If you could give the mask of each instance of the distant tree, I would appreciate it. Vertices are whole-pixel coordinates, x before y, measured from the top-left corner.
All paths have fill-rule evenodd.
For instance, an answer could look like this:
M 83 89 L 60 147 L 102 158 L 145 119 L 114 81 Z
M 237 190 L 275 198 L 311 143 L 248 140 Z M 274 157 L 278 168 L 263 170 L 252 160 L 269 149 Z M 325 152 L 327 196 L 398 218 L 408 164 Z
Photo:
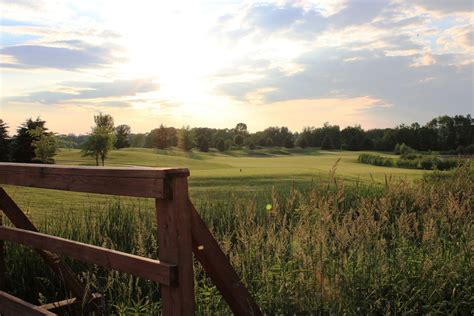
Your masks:
M 1 119 L 0 120 L 0 161 L 9 161 L 9 153 L 10 139 L 8 135 L 8 127 L 5 122 Z
M 265 142 L 267 147 L 272 147 L 274 145 L 273 141 L 271 137 L 268 137 Z
M 320 130 L 321 148 L 326 147 L 326 150 L 327 149 L 337 149 L 341 147 L 341 138 L 340 127 L 337 125 L 330 125 L 327 121 Z M 330 146 L 330 148 L 329 148 L 326 146 Z
M 34 138 L 32 145 L 34 149 L 35 156 L 32 160 L 46 164 L 54 164 L 54 156 L 56 155 L 58 147 L 55 137 L 52 133 L 45 132 L 42 128 L 38 127 L 34 130 L 30 131 L 30 133 Z
M 365 136 L 362 143 L 362 148 L 360 149 L 367 150 L 373 150 L 374 148 L 374 144 L 372 140 L 366 136 Z
M 207 138 L 205 137 L 203 137 L 198 139 L 198 147 L 201 152 L 208 152 L 209 150 L 209 142 Z
M 105 114 L 100 113 L 99 115 L 95 115 L 94 118 L 96 125 L 93 129 L 91 134 L 84 144 L 82 150 L 82 156 L 91 156 L 95 158 L 96 164 L 98 167 L 100 158 L 103 167 L 105 164 L 105 160 L 112 149 L 115 141 L 114 128 L 114 124 L 112 116 Z
M 240 135 L 244 136 L 248 135 L 247 126 L 245 123 L 238 123 L 234 129 L 234 130 L 237 135 Z
M 17 133 L 14 137 L 11 146 L 11 157 L 13 161 L 17 162 L 28 163 L 32 162 L 35 157 L 35 149 L 33 146 L 33 141 L 39 140 L 39 136 L 32 135 L 31 131 L 33 131 L 40 127 L 43 133 L 47 133 L 47 128 L 44 127 L 46 122 L 38 117 L 34 120 L 30 118 L 25 121 L 17 130 Z
M 209 128 L 193 128 L 192 131 L 193 136 L 194 134 L 194 138 L 196 141 L 196 146 L 200 151 L 207 152 L 212 142 L 213 134 L 216 130 Z
M 231 149 L 232 145 L 232 140 L 228 139 L 226 141 L 225 139 L 224 145 L 224 149 L 225 151 L 229 151 Z
M 219 150 L 217 151 L 223 152 L 227 149 L 226 148 L 224 140 L 221 138 L 219 139 L 218 139 L 216 143 L 216 148 Z
M 297 140 L 296 145 L 304 149 L 304 148 L 308 147 L 308 142 L 306 137 L 302 137 L 300 136 Z
M 302 148 L 311 147 L 311 146 L 315 147 L 312 143 L 312 133 L 314 129 L 309 127 L 305 127 L 302 132 L 298 135 L 296 142 L 296 145 Z
M 238 134 L 234 137 L 234 143 L 236 146 L 241 147 L 243 145 L 244 141 L 244 139 L 242 135 Z
M 321 146 L 322 149 L 334 149 L 334 146 L 331 139 L 329 135 L 326 135 L 323 140 Z
M 95 129 L 100 129 L 104 132 L 113 133 L 114 131 L 114 121 L 112 116 L 108 114 L 104 114 L 100 113 L 98 115 L 94 115 L 94 121 L 96 125 Z
M 118 149 L 129 147 L 130 147 L 130 143 L 129 139 L 131 132 L 130 126 L 128 125 L 123 124 L 118 126 L 115 129 L 115 135 L 116 141 L 115 139 L 114 147 Z
M 363 146 L 365 135 L 365 133 L 362 129 L 360 125 L 357 125 L 353 127 L 349 126 L 344 129 L 340 132 L 342 145 L 344 149 L 353 150 L 351 151 L 361 150 Z
M 167 127 L 162 124 L 160 124 L 159 128 L 153 129 L 146 137 L 145 143 L 145 147 L 152 147 L 160 149 L 165 149 L 178 144 L 178 139 L 177 130 L 173 127 Z
M 135 134 L 131 133 L 129 137 L 130 141 L 130 146 L 133 147 L 145 147 L 146 134 L 140 133 Z
M 247 145 L 250 150 L 255 150 L 256 148 L 256 146 L 254 142 L 249 142 L 248 145 Z
M 178 148 L 183 149 L 181 150 L 187 151 L 191 150 L 195 145 L 194 137 L 192 132 L 189 127 L 190 126 L 186 126 L 179 130 L 178 137 Z

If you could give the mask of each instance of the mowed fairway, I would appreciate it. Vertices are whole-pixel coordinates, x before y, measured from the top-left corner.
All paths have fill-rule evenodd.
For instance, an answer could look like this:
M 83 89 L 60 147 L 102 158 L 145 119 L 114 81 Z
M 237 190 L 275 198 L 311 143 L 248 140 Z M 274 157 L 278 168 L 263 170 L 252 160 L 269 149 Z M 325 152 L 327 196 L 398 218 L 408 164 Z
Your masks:
M 313 149 L 265 149 L 253 151 L 234 151 L 227 153 L 211 152 L 207 153 L 195 152 L 186 153 L 176 150 L 161 150 L 137 148 L 114 150 L 106 161 L 106 165 L 115 166 L 185 167 L 191 169 L 190 190 L 193 200 L 206 199 L 226 199 L 229 193 L 236 194 L 253 194 L 257 192 L 270 192 L 272 187 L 283 189 L 295 183 L 303 186 L 313 181 L 324 181 L 328 178 L 330 170 L 337 164 L 336 176 L 350 182 L 382 182 L 389 178 L 409 180 L 420 178 L 425 171 L 374 166 L 357 163 L 357 157 L 362 152 L 336 151 L 325 151 Z M 100 195 L 14 187 L 7 187 L 7 190 L 22 207 L 35 217 L 58 214 L 53 208 L 68 212 L 77 210 L 94 209 L 102 205 L 106 206 L 112 198 Z M 94 165 L 95 161 L 89 157 L 81 157 L 80 151 L 75 149 L 61 149 L 56 158 L 56 164 L 79 165 Z M 150 206 L 152 209 L 152 201 L 148 199 L 133 199 Z
M 410 180 L 420 177 L 425 171 L 374 166 L 357 163 L 357 158 L 363 152 L 337 151 L 327 151 L 312 149 L 303 150 L 299 149 L 278 149 L 247 151 L 234 151 L 227 153 L 209 152 L 211 153 L 194 152 L 186 153 L 174 150 L 163 150 L 130 148 L 113 151 L 107 160 L 105 165 L 123 166 L 182 167 L 190 168 L 191 173 L 191 179 L 233 178 L 276 178 L 292 180 L 306 178 L 326 176 L 335 163 L 340 159 L 337 165 L 337 174 L 347 180 L 378 181 L 384 180 L 385 176 L 391 176 L 402 177 Z M 89 165 L 94 165 L 94 161 L 89 158 L 80 157 L 80 151 L 73 149 L 63 149 L 56 158 L 56 164 Z

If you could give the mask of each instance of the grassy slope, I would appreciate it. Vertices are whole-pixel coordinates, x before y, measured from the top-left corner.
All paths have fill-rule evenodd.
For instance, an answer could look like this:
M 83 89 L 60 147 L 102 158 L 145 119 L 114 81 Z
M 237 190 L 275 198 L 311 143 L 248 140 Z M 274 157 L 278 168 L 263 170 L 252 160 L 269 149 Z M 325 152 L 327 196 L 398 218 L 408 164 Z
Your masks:
M 338 175 L 350 180 L 383 180 L 386 175 L 402 176 L 411 179 L 419 177 L 424 171 L 393 168 L 379 167 L 361 164 L 357 162 L 357 157 L 362 152 L 308 150 L 303 151 L 279 150 L 237 151 L 226 154 L 216 153 L 217 152 L 205 153 L 195 152 L 187 153 L 171 150 L 161 150 L 129 148 L 112 152 L 105 164 L 112 165 L 138 165 L 158 167 L 186 167 L 190 169 L 192 178 L 253 177 L 265 177 L 294 179 L 294 177 L 306 177 L 326 175 L 328 171 L 340 157 L 341 159 L 338 165 Z M 57 164 L 70 164 L 93 165 L 94 161 L 89 158 L 80 157 L 79 150 L 69 150 L 63 149 L 56 158 Z
M 313 149 L 303 150 L 299 149 L 287 150 L 277 148 L 254 151 L 235 151 L 223 154 L 217 152 L 203 153 L 197 152 L 185 153 L 175 150 L 160 150 L 137 148 L 130 148 L 113 151 L 105 165 L 124 166 L 135 165 L 159 167 L 187 167 L 191 170 L 190 189 L 193 200 L 227 199 L 229 192 L 240 195 L 252 194 L 256 191 L 263 191 L 268 192 L 274 186 L 284 189 L 292 185 L 292 181 L 296 181 L 299 185 L 304 185 L 314 179 L 326 179 L 329 171 L 336 162 L 340 158 L 337 168 L 337 175 L 347 180 L 354 181 L 384 181 L 385 176 L 401 177 L 408 180 L 419 178 L 424 171 L 373 166 L 358 163 L 357 158 L 360 152 L 334 151 L 321 151 Z M 109 197 L 99 195 L 14 187 L 7 187 L 8 191 L 21 206 L 35 217 L 39 214 L 43 216 L 51 214 L 59 214 L 53 210 L 72 211 L 98 207 L 96 203 L 106 203 Z M 62 149 L 56 157 L 56 163 L 60 164 L 83 165 L 94 165 L 94 159 L 81 157 L 79 150 L 67 149 Z M 143 202 L 152 207 L 152 201 L 143 198 Z

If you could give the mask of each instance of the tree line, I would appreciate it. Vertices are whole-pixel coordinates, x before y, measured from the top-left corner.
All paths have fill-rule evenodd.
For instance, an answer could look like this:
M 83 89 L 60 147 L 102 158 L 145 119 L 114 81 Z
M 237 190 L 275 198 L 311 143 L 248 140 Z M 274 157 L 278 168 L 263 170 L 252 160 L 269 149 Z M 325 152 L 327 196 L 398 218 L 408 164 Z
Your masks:
M 447 154 L 474 154 L 474 121 L 471 115 L 441 116 L 433 119 L 423 126 L 417 123 L 399 125 L 394 128 L 382 128 L 363 130 L 360 125 L 350 126 L 342 129 L 337 125 L 326 123 L 321 127 L 306 127 L 300 132 L 292 132 L 286 127 L 269 127 L 261 131 L 250 133 L 245 123 L 238 123 L 234 128 L 180 127 L 182 128 L 168 127 L 162 124 L 147 133 L 132 133 L 129 125 L 124 124 L 115 126 L 112 116 L 100 113 L 94 116 L 95 125 L 88 135 L 58 135 L 51 132 L 45 127 L 45 121 L 40 119 L 28 119 L 18 127 L 14 136 L 9 138 L 7 124 L 0 118 L 0 161 L 54 163 L 54 156 L 59 148 L 80 148 L 84 156 L 93 156 L 97 165 L 103 164 L 111 150 L 129 147 L 138 147 L 164 149 L 175 147 L 188 151 L 194 148 L 207 153 L 212 147 L 221 152 L 245 147 L 251 150 L 258 148 L 273 147 L 300 148 L 315 147 L 326 149 L 394 151 L 401 143 L 419 151 L 437 151 Z

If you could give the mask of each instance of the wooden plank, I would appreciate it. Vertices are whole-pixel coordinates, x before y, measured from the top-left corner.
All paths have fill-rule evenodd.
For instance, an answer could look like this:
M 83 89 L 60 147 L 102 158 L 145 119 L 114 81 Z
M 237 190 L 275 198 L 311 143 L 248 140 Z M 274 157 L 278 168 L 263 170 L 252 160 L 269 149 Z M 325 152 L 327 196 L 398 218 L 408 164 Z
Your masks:
M 36 316 L 40 315 L 47 316 L 52 316 L 56 315 L 56 314 L 24 301 L 16 297 L 4 292 L 0 291 L 0 314 L 3 316 L 16 316 L 20 315 L 25 316 Z
M 72 191 L 93 193 L 117 195 L 141 197 L 164 198 L 167 193 L 163 183 L 165 178 L 186 176 L 190 173 L 187 169 L 177 168 L 145 168 L 141 167 L 125 168 L 112 168 L 51 165 L 0 163 L 0 184 L 16 185 L 21 186 Z
M 22 229 L 12 228 L 0 227 L 0 240 L 8 241 L 19 244 L 30 246 L 37 249 L 47 250 L 59 254 L 83 261 L 119 271 L 128 273 L 170 286 L 175 286 L 177 279 L 177 266 L 156 260 L 142 257 L 109 249 L 99 247 L 62 238 Z
M 71 299 L 67 299 L 51 303 L 46 304 L 39 306 L 41 308 L 55 313 L 59 313 L 62 315 L 68 312 L 70 313 L 72 311 L 77 310 L 78 305 L 82 304 L 82 301 L 77 299 L 78 298 L 69 298 Z M 96 293 L 92 294 L 92 299 L 95 303 L 99 304 L 101 300 L 103 300 L 102 294 Z M 81 312 L 85 312 L 89 311 L 89 310 L 86 305 L 85 307 Z
M 191 214 L 193 251 L 196 258 L 201 264 L 207 274 L 214 283 L 235 315 L 263 315 L 255 301 L 246 288 L 218 244 L 194 207 L 191 201 L 187 201 Z
M 26 172 L 63 175 L 64 176 L 76 175 L 89 176 L 109 177 L 118 178 L 161 178 L 163 179 L 173 177 L 185 177 L 189 176 L 189 170 L 186 168 L 179 168 L 175 167 L 165 168 L 143 167 L 139 166 L 125 167 L 109 167 L 87 166 L 62 165 L 52 164 L 51 165 L 45 164 L 15 163 L 8 163 L 2 162 L 0 165 L 0 173 L 4 171 Z
M 156 199 L 156 205 L 158 228 L 158 239 L 159 255 L 161 259 L 177 264 L 178 268 L 178 287 L 171 287 L 163 285 L 161 288 L 162 304 L 162 310 L 164 315 L 193 315 L 195 306 L 194 291 L 194 279 L 192 249 L 191 230 L 191 222 L 189 210 L 187 206 L 188 196 L 187 178 L 174 178 L 169 180 L 169 186 L 172 193 L 171 199 Z
M 5 253 L 5 248 L 4 241 L 0 239 L 0 290 L 5 290 L 6 288 L 6 272 Z M 0 227 L 4 226 L 3 225 L 3 215 L 4 214 L 0 213 Z
M 56 274 L 59 277 L 63 280 L 67 287 L 73 294 L 76 297 L 84 298 L 87 294 L 83 286 L 74 273 L 57 255 L 48 251 L 36 249 L 39 254 Z M 13 224 L 18 228 L 38 232 L 36 228 L 28 218 L 2 188 L 0 186 L 0 208 Z

